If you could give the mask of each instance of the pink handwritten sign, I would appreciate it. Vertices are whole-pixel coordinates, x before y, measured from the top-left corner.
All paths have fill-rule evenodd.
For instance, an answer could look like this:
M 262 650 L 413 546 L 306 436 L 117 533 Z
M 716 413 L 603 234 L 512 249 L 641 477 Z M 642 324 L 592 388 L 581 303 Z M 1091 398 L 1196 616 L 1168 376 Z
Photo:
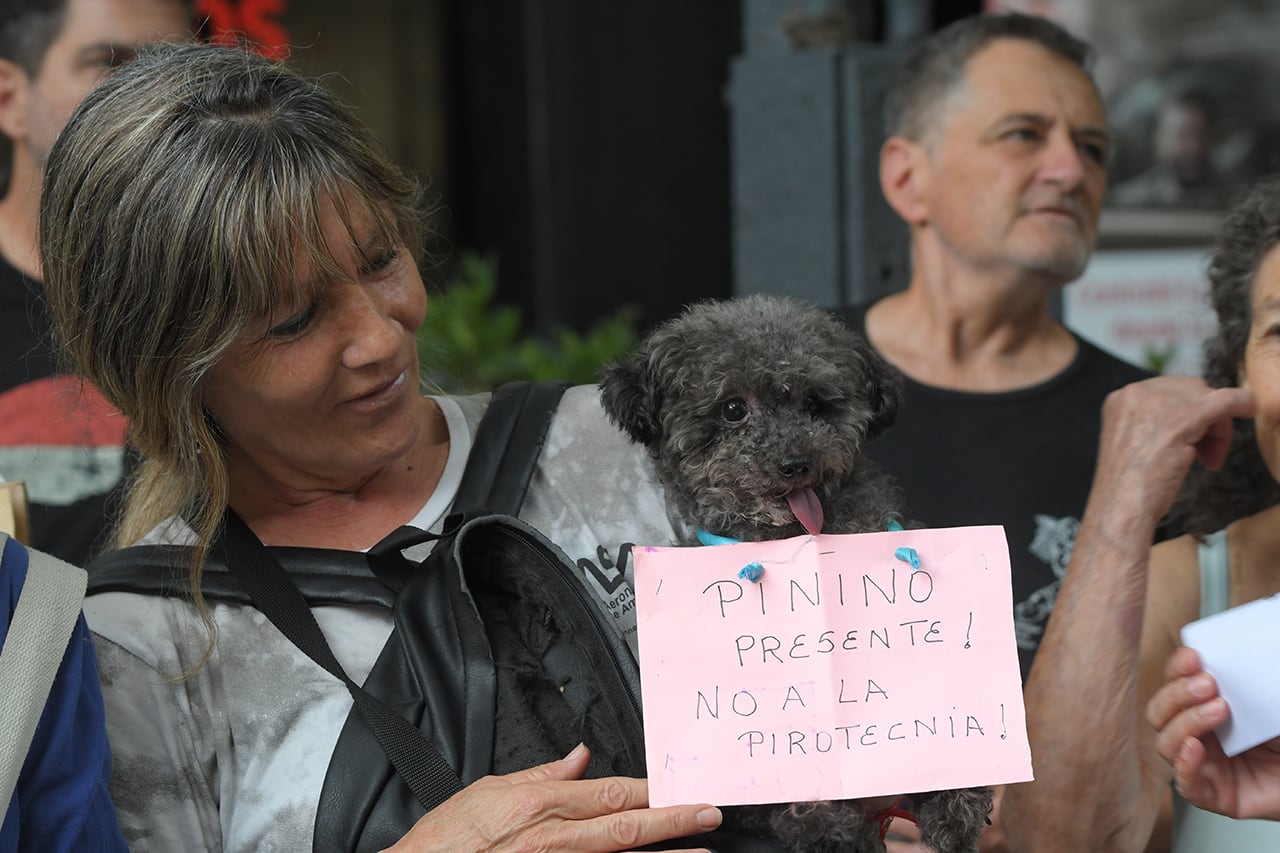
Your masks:
M 851 798 L 1027 781 L 1032 775 L 1014 633 L 1008 547 L 1001 527 L 971 527 L 793 538 L 774 542 L 691 548 L 637 548 L 634 555 L 650 804 L 657 806 L 695 801 L 724 805 Z M 759 584 L 738 578 L 739 571 L 753 561 L 765 567 Z M 893 555 L 901 547 L 915 548 L 921 560 L 918 571 Z

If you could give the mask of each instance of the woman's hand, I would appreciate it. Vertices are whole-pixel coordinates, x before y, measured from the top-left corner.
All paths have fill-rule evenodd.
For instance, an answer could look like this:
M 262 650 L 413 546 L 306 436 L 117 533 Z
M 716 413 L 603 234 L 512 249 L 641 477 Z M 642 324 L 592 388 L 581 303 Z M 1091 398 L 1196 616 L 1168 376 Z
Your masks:
M 405 837 L 385 853 L 464 853 L 468 851 L 584 851 L 620 851 L 713 830 L 722 823 L 719 810 L 709 805 L 676 806 L 652 809 L 647 807 L 647 780 L 621 777 L 582 780 L 589 758 L 587 747 L 580 745 L 564 759 L 515 773 L 481 778 L 421 818 Z
M 1226 757 L 1213 730 L 1229 718 L 1229 710 L 1210 675 L 1202 671 L 1198 657 L 1192 649 L 1179 648 L 1170 658 L 1166 668 L 1166 682 L 1148 702 L 1147 719 L 1157 731 L 1157 749 L 1172 766 L 1177 790 L 1183 798 L 1202 808 L 1235 818 L 1264 818 L 1280 820 L 1280 739 L 1270 741 L 1231 758 Z

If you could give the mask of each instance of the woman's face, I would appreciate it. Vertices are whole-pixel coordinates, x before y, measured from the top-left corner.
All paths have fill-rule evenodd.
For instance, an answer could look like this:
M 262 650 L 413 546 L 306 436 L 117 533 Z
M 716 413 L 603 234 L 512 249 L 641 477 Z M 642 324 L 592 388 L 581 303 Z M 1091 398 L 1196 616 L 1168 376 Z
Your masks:
M 1280 481 L 1280 246 L 1271 249 L 1261 263 L 1254 281 L 1252 293 L 1250 330 L 1240 371 L 1240 386 L 1251 389 L 1257 401 L 1256 427 L 1257 439 L 1261 454 L 1273 477 Z
M 244 334 L 206 375 L 203 402 L 226 436 L 233 484 L 248 485 L 246 478 L 259 478 L 265 484 L 300 491 L 354 488 L 407 454 L 419 436 L 423 424 L 415 335 L 425 316 L 426 294 L 416 263 L 405 246 L 386 244 L 368 213 L 354 215 L 350 232 L 330 204 L 320 220 L 329 251 L 350 279 L 309 290 L 317 294 L 309 304 L 286 305 Z M 301 256 L 294 270 L 301 283 L 318 273 L 310 257 Z

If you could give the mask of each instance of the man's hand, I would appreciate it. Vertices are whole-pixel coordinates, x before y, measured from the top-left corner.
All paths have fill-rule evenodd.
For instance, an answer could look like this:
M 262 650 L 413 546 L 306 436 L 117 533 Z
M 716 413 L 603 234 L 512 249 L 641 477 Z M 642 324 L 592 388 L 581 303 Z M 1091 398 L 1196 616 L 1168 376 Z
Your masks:
M 1137 524 L 1142 533 L 1140 544 L 1145 548 L 1151 542 L 1145 531 L 1154 528 L 1170 508 L 1193 461 L 1198 460 L 1209 469 L 1221 467 L 1229 447 L 1233 419 L 1253 417 L 1257 405 L 1250 391 L 1238 388 L 1209 388 L 1202 380 L 1190 377 L 1166 376 L 1131 384 L 1111 393 L 1104 404 L 1102 437 L 1090 505 L 1106 516 L 1102 528 L 1115 531 L 1118 536 L 1133 535 L 1129 524 Z

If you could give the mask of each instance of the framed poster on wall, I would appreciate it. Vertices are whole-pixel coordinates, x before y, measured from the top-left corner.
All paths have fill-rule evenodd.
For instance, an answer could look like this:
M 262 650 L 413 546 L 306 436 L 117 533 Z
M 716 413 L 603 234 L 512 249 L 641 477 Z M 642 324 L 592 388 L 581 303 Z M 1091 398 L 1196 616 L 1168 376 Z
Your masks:
M 1104 0 L 985 0 L 988 11 L 1017 11 L 1049 17 L 1095 46 L 1093 70 L 1103 96 L 1114 141 L 1109 173 L 1109 189 L 1099 237 L 1104 247 L 1207 245 L 1231 199 L 1254 179 L 1280 169 L 1280 101 L 1271 96 L 1280 84 L 1280 56 L 1274 49 L 1274 34 L 1280 27 L 1280 4 L 1233 0 L 1207 4 L 1199 0 L 1130 0 L 1121 4 Z
M 1132 363 L 1157 372 L 1185 375 L 1200 375 L 1202 343 L 1216 328 L 1216 318 L 1207 301 L 1206 250 L 1194 248 L 1142 249 L 1103 249 L 1095 252 L 1082 278 L 1064 289 L 1063 320 L 1070 328 L 1109 352 Z

